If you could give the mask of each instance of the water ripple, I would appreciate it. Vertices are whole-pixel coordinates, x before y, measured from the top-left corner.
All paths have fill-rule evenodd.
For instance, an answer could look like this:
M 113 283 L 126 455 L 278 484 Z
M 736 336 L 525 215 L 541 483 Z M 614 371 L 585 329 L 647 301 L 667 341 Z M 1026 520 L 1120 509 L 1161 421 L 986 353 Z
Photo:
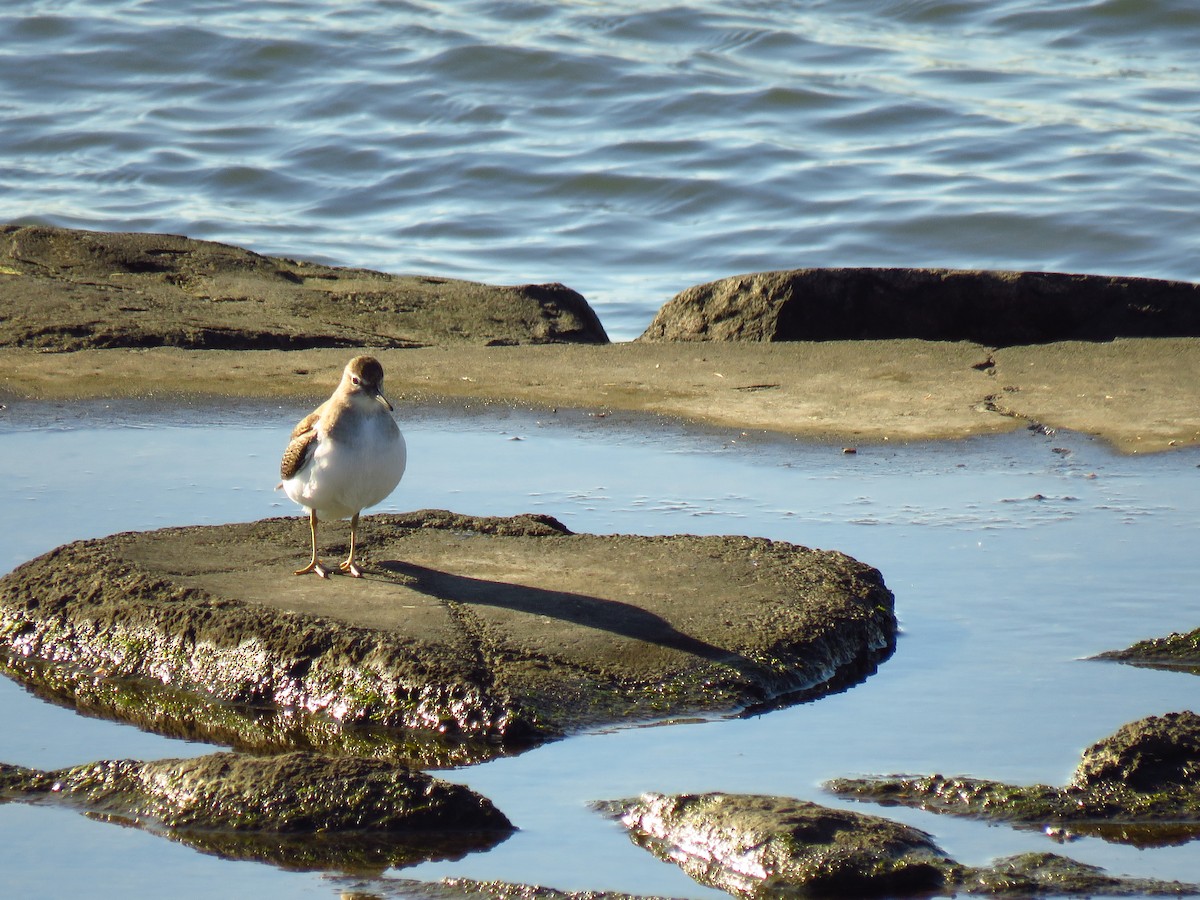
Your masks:
M 0 102 L 7 137 L 0 149 L 0 219 L 114 229 L 160 230 L 243 244 L 260 251 L 387 269 L 510 282 L 560 280 L 588 295 L 618 339 L 636 335 L 667 297 L 690 284 L 743 271 L 810 265 L 928 265 L 1075 270 L 1200 280 L 1191 237 L 1199 231 L 1200 81 L 1193 58 L 1200 12 L 1182 0 L 970 3 L 947 0 L 825 0 L 799 8 L 771 2 L 740 4 L 469 2 L 376 2 L 332 9 L 315 1 L 67 2 L 50 11 L 21 3 L 0 12 Z

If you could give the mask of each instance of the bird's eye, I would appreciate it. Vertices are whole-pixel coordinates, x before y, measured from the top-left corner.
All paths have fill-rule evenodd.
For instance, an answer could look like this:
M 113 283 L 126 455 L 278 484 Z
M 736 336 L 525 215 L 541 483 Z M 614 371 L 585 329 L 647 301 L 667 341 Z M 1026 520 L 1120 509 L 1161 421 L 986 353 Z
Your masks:
M 351 381 L 352 379 L 352 383 L 356 386 L 360 385 L 361 381 L 359 377 L 355 376 L 352 376 Z

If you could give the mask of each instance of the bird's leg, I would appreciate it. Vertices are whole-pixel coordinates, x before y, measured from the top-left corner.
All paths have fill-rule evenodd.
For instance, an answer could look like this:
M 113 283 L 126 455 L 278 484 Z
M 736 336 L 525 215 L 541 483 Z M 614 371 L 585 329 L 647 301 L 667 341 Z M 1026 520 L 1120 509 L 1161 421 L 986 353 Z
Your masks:
M 359 578 L 363 577 L 361 571 L 357 566 L 355 562 L 356 548 L 356 536 L 359 519 L 359 514 L 355 512 L 350 521 L 350 547 L 349 554 L 346 560 L 341 563 L 339 567 L 342 571 L 349 574 L 353 577 Z
M 322 566 L 318 558 L 317 551 L 317 526 L 318 520 L 315 510 L 310 510 L 309 519 L 312 547 L 312 554 L 310 562 L 307 566 L 293 573 L 299 575 L 315 572 L 319 576 L 323 578 L 328 578 L 328 571 Z

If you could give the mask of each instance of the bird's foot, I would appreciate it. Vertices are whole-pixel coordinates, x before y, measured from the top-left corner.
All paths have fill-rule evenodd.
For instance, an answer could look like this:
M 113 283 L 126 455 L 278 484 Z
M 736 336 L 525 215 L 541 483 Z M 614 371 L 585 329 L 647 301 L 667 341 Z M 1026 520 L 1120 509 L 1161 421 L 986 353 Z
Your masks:
M 339 564 L 339 569 L 344 573 L 356 578 L 362 578 L 363 574 L 354 561 L 348 558 L 347 560 Z
M 294 572 L 295 575 L 301 575 L 310 573 L 314 573 L 323 578 L 328 578 L 328 570 L 315 559 L 307 566 Z

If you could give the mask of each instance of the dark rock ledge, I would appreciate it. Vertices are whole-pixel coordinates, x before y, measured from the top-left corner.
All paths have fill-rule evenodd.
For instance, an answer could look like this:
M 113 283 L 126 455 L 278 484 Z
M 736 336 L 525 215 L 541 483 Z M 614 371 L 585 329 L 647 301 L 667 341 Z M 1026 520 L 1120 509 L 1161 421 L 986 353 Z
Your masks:
M 1200 335 L 1200 285 L 1186 282 L 1080 274 L 900 268 L 810 268 L 739 275 L 688 288 L 664 304 L 639 341 L 811 341 L 910 338 L 932 341 L 972 341 L 991 347 L 1066 341 L 1107 341 L 1119 337 L 1184 337 Z
M 231 753 L 160 761 L 105 760 L 48 773 L 0 763 L 0 801 L 55 802 L 74 807 L 92 817 L 135 826 L 225 858 L 263 861 L 294 869 L 381 870 L 429 860 L 457 858 L 475 850 L 489 849 L 512 833 L 513 825 L 490 801 L 465 788 L 386 761 L 348 757 L 332 758 L 300 752 L 265 758 Z
M 955 895 L 961 892 L 1017 897 L 1045 895 L 1121 896 L 1126 895 L 1192 895 L 1200 893 L 1200 885 L 1113 877 L 1098 869 L 1055 854 L 1033 853 L 1000 859 L 983 868 L 963 866 L 945 855 L 926 832 L 890 820 L 785 797 L 719 794 L 669 796 L 651 793 L 635 799 L 598 804 L 602 810 L 618 818 L 629 830 L 632 841 L 662 859 L 677 864 L 699 883 L 745 898 L 903 896 Z
M 560 284 L 494 286 L 432 276 L 406 276 L 264 256 L 237 247 L 173 235 L 84 231 L 46 226 L 0 225 L 0 346 L 56 351 L 166 346 L 193 350 L 296 350 L 320 347 L 402 348 L 459 343 L 489 344 L 608 343 L 608 338 L 596 314 L 581 295 Z
M 868 675 L 895 647 L 893 600 L 877 571 L 844 555 L 755 538 L 573 534 L 550 517 L 476 518 L 436 510 L 364 520 L 366 579 L 295 577 L 290 572 L 307 558 L 307 524 L 299 518 L 123 534 L 65 545 L 0 578 L 0 641 L 9 674 L 50 699 L 157 731 L 261 751 L 304 749 L 405 758 L 427 765 L 464 763 L 592 726 L 682 716 L 731 713 L 827 692 Z M 345 552 L 346 529 L 330 525 L 323 531 L 326 557 Z
M 1200 717 L 1191 711 L 1149 717 L 1126 725 L 1085 750 L 1071 783 L 1062 788 L 1043 785 L 1017 786 L 977 778 L 929 776 L 896 776 L 833 780 L 826 787 L 841 796 L 884 804 L 911 806 L 936 812 L 971 816 L 1043 830 L 1062 841 L 1081 834 L 1144 847 L 1180 844 L 1200 837 Z

